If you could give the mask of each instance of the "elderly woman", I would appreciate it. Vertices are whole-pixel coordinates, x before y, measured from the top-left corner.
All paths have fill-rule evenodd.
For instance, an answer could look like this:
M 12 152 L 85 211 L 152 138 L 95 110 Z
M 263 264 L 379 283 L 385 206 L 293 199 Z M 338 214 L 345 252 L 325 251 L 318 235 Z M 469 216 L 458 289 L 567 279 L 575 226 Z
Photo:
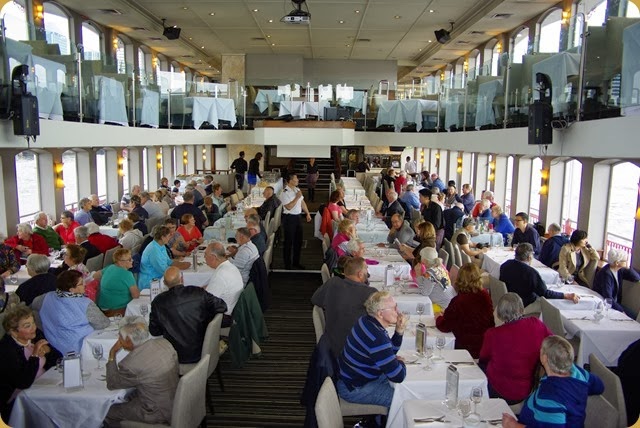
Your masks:
M 213 225 L 218 219 L 222 217 L 222 216 L 218 207 L 214 202 L 213 198 L 210 196 L 205 196 L 203 205 L 200 207 L 203 213 L 207 218 L 208 224 Z
M 74 214 L 70 211 L 63 211 L 60 218 L 62 222 L 55 226 L 54 229 L 62 238 L 65 244 L 75 244 L 75 239 L 74 230 L 81 225 L 78 222 L 74 220 Z
M 136 246 L 142 243 L 143 235 L 141 231 L 133 228 L 133 222 L 127 218 L 124 219 L 119 222 L 119 231 L 120 237 L 118 241 L 120 245 L 124 248 L 131 250 Z
M 417 281 L 422 290 L 423 295 L 429 296 L 434 306 L 434 313 L 440 312 L 448 307 L 451 300 L 457 294 L 451 283 L 448 272 L 442 263 L 442 259 L 438 258 L 438 252 L 433 247 L 424 247 L 420 253 L 420 263 L 416 264 L 414 268 Z
M 170 266 L 175 266 L 181 269 L 186 269 L 191 265 L 188 262 L 174 261 L 169 257 L 166 246 L 171 236 L 171 232 L 169 228 L 165 226 L 157 226 L 154 230 L 153 241 L 145 248 L 141 258 L 140 269 L 138 280 L 138 288 L 142 290 L 150 288 L 150 284 L 153 279 L 162 277 L 166 269 Z
M 44 333 L 50 343 L 64 355 L 70 352 L 80 352 L 84 338 L 95 330 L 105 328 L 110 324 L 109 320 L 91 300 L 84 296 L 85 284 L 81 273 L 74 270 L 69 270 L 60 274 L 56 281 L 56 290 L 37 297 L 32 304 L 32 308 L 38 312 Z
M 626 268 L 628 256 L 624 251 L 611 248 L 608 253 L 608 264 L 598 271 L 594 279 L 593 286 L 593 290 L 597 292 L 604 298 L 612 298 L 612 308 L 621 312 L 628 312 L 628 315 L 633 316 L 632 311 L 625 311 L 621 303 L 622 295 L 622 285 L 624 280 L 635 282 L 640 281 L 640 275 L 635 270 Z
M 15 273 L 17 273 L 20 269 L 20 263 L 19 258 L 17 258 L 13 249 L 9 246 L 5 244 L 2 236 L 0 236 L 0 277 L 5 278 Z
M 342 256 L 346 254 L 346 246 L 348 241 L 356 237 L 356 229 L 353 221 L 347 219 L 343 219 L 338 225 L 338 232 L 333 239 L 331 243 L 331 247 L 335 250 L 338 256 Z
M 158 203 L 162 212 L 164 216 L 168 215 L 169 208 L 175 207 L 173 200 L 169 195 L 167 189 L 158 189 L 153 195 L 154 201 Z
M 419 245 L 415 248 L 405 245 L 401 246 L 401 251 L 404 258 L 408 260 L 415 260 L 420 257 L 420 252 L 425 248 L 430 247 L 436 249 L 436 231 L 432 223 L 425 220 L 420 220 L 415 226 L 416 235 L 415 238 L 419 241 Z
M 89 272 L 83 262 L 87 252 L 85 248 L 75 244 L 70 244 L 66 246 L 66 252 L 65 252 L 62 265 L 57 268 L 50 269 L 54 275 L 58 275 L 63 272 L 69 270 L 73 270 L 81 273 L 85 279 L 89 276 Z
M 178 226 L 178 219 L 169 218 L 165 220 L 165 225 L 170 229 L 171 237 L 168 242 L 166 246 L 170 249 L 171 255 L 170 253 L 171 258 L 182 257 L 189 255 L 188 246 L 183 237 L 177 230 Z
M 16 289 L 15 293 L 19 298 L 23 302 L 27 305 L 31 305 L 32 301 L 37 297 L 48 292 L 55 290 L 55 286 L 56 276 L 49 272 L 51 263 L 48 257 L 40 254 L 31 254 L 26 261 L 26 268 L 30 279 L 24 282 Z
M 498 327 L 488 329 L 485 334 L 479 358 L 488 378 L 490 396 L 494 398 L 503 398 L 510 404 L 515 404 L 525 399 L 531 391 L 534 379 L 542 341 L 553 333 L 537 317 L 523 317 L 524 307 L 522 300 L 518 294 L 510 292 L 504 295 L 498 303 L 496 310 L 496 316 L 503 324 Z
M 31 253 L 38 254 L 49 255 L 49 249 L 47 242 L 42 236 L 33 233 L 31 226 L 27 223 L 22 223 L 17 225 L 17 235 L 9 238 L 5 240 L 4 244 L 14 249 L 15 257 L 19 259 L 28 257 Z
M 576 282 L 584 286 L 591 287 L 599 258 L 598 253 L 590 245 L 587 240 L 588 235 L 586 231 L 580 230 L 575 230 L 570 237 L 570 242 L 564 245 L 560 250 L 558 272 L 563 279 L 567 279 L 569 276 L 573 276 Z
M 491 214 L 493 218 L 494 231 L 502 234 L 504 243 L 506 246 L 508 242 L 508 235 L 514 233 L 515 227 L 507 215 L 503 211 L 502 207 L 496 203 L 491 209 Z
M 2 322 L 2 327 L 6 332 L 0 340 L 0 385 L 0 411 L 3 419 L 8 421 L 13 401 L 19 392 L 30 387 L 35 380 L 43 374 L 46 370 L 55 365 L 60 353 L 50 346 L 40 330 L 37 330 L 32 310 L 23 304 L 10 307 L 5 313 Z
M 140 294 L 133 275 L 129 270 L 133 264 L 131 252 L 127 249 L 121 248 L 116 250 L 113 256 L 113 264 L 103 269 L 97 303 L 100 308 L 107 316 L 120 315 L 124 315 L 127 304 L 133 299 L 138 298 Z
M 15 293 L 7 293 L 5 289 L 5 284 L 4 279 L 0 276 L 0 314 L 4 313 L 11 306 L 20 302 L 19 296 Z
M 455 349 L 467 349 L 474 358 L 478 358 L 482 344 L 484 332 L 494 326 L 493 309 L 491 299 L 487 291 L 483 288 L 480 268 L 472 263 L 467 263 L 460 268 L 455 285 L 458 294 L 452 298 L 447 308 L 442 315 L 436 313 L 436 327 L 443 332 L 453 332 L 456 338 Z
M 181 225 L 177 230 L 182 236 L 188 247 L 188 251 L 192 251 L 199 245 L 203 242 L 202 234 L 199 229 L 196 225 L 195 217 L 191 214 L 183 214 L 180 220 L 181 221 Z
M 488 251 L 488 248 L 476 248 L 478 244 L 471 242 L 471 235 L 475 230 L 475 221 L 470 217 L 463 219 L 462 227 L 456 231 L 452 237 L 452 242 L 458 245 L 461 251 L 470 257 L 474 263 L 480 267 L 482 264 L 483 255 Z

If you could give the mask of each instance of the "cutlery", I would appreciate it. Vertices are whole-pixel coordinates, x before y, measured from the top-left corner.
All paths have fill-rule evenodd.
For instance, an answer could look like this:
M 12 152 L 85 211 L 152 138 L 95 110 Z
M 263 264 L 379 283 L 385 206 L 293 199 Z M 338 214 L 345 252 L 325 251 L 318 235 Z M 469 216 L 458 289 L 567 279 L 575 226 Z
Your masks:
M 415 418 L 413 419 L 414 423 L 422 423 L 439 422 L 443 422 L 445 418 L 444 414 L 443 416 L 437 417 L 417 418 Z
M 459 365 L 475 366 L 475 364 L 474 362 L 462 361 L 460 362 L 446 362 L 446 364 Z
M 592 318 L 584 316 L 586 317 L 572 318 L 567 318 L 567 320 L 589 320 Z

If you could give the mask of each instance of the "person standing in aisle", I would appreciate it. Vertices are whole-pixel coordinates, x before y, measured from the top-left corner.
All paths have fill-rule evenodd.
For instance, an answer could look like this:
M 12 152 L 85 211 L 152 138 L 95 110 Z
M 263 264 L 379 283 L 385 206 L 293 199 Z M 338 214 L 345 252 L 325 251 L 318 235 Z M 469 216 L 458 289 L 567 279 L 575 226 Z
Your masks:
M 293 268 L 300 270 L 306 269 L 300 263 L 300 256 L 302 244 L 302 227 L 300 215 L 304 211 L 307 223 L 311 221 L 311 217 L 303 196 L 301 190 L 297 187 L 298 183 L 297 175 L 291 174 L 288 182 L 282 193 L 280 198 L 283 205 L 282 220 L 282 225 L 284 232 L 284 248 L 283 250 L 285 269 L 290 270 Z
M 244 183 L 244 175 L 248 169 L 248 165 L 246 160 L 244 158 L 245 152 L 240 150 L 238 158 L 234 160 L 229 169 L 235 169 L 236 180 L 238 185 L 238 188 L 242 190 Z
M 250 186 L 249 191 L 251 191 L 251 188 L 257 184 L 258 178 L 262 178 L 259 171 L 260 169 L 260 165 L 259 163 L 263 156 L 262 153 L 258 152 L 253 159 L 250 160 L 248 168 L 248 182 Z
M 307 179 L 306 177 L 307 182 L 309 201 L 311 202 L 315 202 L 315 190 L 317 181 L 319 177 L 319 172 L 317 163 L 315 162 L 315 158 L 310 158 L 307 167 Z

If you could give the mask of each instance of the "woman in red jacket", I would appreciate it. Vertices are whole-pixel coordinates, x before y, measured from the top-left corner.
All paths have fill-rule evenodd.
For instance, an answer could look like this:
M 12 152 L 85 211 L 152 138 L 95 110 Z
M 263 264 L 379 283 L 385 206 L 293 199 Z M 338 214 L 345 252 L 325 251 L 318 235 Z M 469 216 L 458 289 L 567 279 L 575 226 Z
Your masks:
M 436 314 L 436 327 L 443 332 L 453 332 L 456 338 L 455 349 L 467 349 L 474 358 L 478 358 L 482 344 L 484 333 L 494 325 L 492 302 L 487 291 L 483 289 L 480 269 L 474 263 L 469 263 L 462 266 L 459 271 L 455 284 L 458 294 L 452 298 L 447 308 L 443 314 Z
M 17 235 L 9 238 L 5 241 L 5 245 L 13 248 L 15 255 L 17 259 L 25 259 L 32 254 L 36 254 L 49 255 L 49 248 L 47 242 L 41 235 L 33 233 L 31 226 L 27 223 L 22 223 L 17 226 Z
M 74 232 L 75 229 L 81 225 L 74 220 L 74 214 L 70 211 L 63 211 L 60 218 L 62 222 L 54 227 L 54 230 L 60 235 L 63 240 L 65 245 L 68 244 L 75 244 L 76 242 Z

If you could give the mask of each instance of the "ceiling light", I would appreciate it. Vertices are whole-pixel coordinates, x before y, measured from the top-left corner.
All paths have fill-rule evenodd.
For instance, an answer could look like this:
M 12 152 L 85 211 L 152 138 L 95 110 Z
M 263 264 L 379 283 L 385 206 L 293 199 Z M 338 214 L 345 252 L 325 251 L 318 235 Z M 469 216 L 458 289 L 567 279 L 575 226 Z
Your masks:
M 339 20 L 338 22 L 339 24 L 343 24 L 346 22 L 343 20 Z
M 429 13 L 434 13 L 434 11 L 435 10 L 431 9 L 430 8 Z
M 271 46 L 275 46 L 275 43 L 272 43 Z
M 419 48 L 419 51 L 422 51 L 422 48 Z
M 185 10 L 188 10 L 188 7 L 184 7 L 181 9 Z
M 212 12 L 208 14 L 211 16 L 215 16 L 215 12 Z
M 201 49 L 205 49 L 205 46 L 201 46 Z
M 358 14 L 359 12 L 360 14 L 360 10 L 355 10 L 354 13 Z
M 273 19 L 269 19 L 268 21 L 269 23 L 273 23 Z
M 352 46 L 349 44 L 344 45 L 347 47 L 348 47 Z
M 401 19 L 401 16 L 399 15 L 395 15 L 394 18 L 397 19 Z
M 256 9 L 253 9 L 253 12 L 257 12 L 260 10 Z
M 432 43 L 432 40 L 428 40 L 428 43 Z
M 271 38 L 271 35 L 267 35 L 267 38 Z

